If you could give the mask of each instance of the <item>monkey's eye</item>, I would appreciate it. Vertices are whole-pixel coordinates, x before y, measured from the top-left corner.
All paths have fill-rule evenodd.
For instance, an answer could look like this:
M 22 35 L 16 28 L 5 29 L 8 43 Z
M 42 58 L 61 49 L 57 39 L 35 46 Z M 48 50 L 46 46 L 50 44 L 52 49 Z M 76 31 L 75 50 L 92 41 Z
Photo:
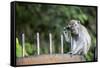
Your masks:
M 77 26 L 77 24 L 74 24 L 74 26 Z

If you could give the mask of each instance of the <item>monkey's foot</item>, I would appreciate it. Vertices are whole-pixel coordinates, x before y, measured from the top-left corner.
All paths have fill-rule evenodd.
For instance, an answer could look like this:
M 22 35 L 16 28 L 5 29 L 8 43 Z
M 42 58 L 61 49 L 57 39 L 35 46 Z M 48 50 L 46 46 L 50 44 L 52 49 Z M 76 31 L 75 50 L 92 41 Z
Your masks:
M 66 53 L 69 54 L 72 58 L 73 54 L 72 52 L 71 52 Z
M 69 54 L 70 54 L 71 57 L 75 55 L 80 55 L 76 53 L 75 53 L 71 51 L 71 52 L 66 53 Z

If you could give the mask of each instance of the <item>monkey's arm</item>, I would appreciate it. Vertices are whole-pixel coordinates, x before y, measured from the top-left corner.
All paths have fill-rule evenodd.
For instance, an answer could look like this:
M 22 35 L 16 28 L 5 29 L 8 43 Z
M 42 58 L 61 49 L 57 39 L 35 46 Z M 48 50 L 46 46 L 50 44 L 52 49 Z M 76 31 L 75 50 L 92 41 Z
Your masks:
M 74 39 L 71 38 L 71 51 L 67 53 L 74 54 L 76 54 L 77 50 L 76 52 L 77 45 Z

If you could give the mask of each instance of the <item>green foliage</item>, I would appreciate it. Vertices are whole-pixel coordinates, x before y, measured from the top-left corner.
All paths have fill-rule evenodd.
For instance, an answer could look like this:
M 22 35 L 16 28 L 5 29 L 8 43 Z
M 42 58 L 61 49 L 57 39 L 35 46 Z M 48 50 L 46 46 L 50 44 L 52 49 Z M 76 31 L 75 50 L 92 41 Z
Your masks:
M 16 57 L 18 58 L 19 57 L 23 57 L 23 51 L 22 47 L 19 42 L 18 38 L 16 38 Z M 24 48 L 25 57 L 26 56 L 28 56 L 28 54 Z
M 19 45 L 19 41 L 17 37 L 16 39 L 16 57 L 22 57 L 22 48 L 20 44 Z
M 31 55 L 35 54 L 36 52 L 37 51 L 35 46 L 29 43 L 26 43 L 25 45 L 25 49 L 28 54 Z

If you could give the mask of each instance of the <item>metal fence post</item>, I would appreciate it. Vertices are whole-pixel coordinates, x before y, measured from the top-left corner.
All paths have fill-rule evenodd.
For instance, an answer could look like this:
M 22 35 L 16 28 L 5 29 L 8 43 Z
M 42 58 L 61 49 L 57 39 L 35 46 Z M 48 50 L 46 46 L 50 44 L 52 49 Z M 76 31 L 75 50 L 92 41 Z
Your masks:
M 22 37 L 22 50 L 23 54 L 22 52 L 24 58 L 25 55 L 25 50 L 24 52 L 25 48 L 25 36 L 23 32 Z
M 65 53 L 62 51 L 64 51 L 63 48 L 63 35 L 61 33 L 61 54 Z
M 52 54 L 52 35 L 53 34 L 49 33 L 49 37 L 50 45 L 50 54 Z
M 37 31 L 37 54 L 40 55 L 40 42 L 39 33 Z

